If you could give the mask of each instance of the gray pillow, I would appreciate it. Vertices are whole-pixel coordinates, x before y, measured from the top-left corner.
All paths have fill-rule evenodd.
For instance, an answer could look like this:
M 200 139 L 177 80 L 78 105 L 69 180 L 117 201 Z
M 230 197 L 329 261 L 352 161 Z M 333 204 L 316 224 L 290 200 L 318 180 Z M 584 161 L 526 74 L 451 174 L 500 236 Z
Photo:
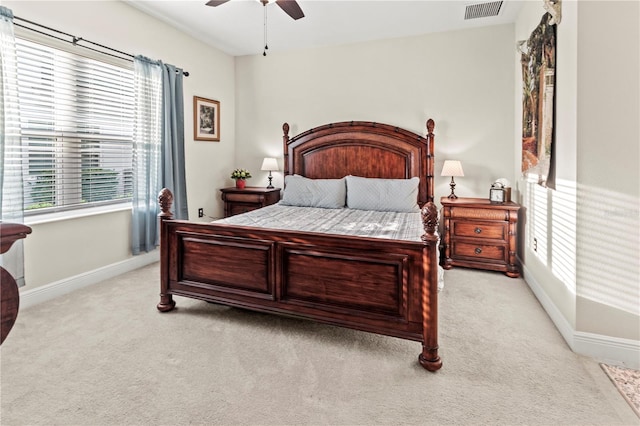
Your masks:
M 344 208 L 346 197 L 346 187 L 344 178 L 338 179 L 311 179 L 298 175 L 287 175 L 285 178 L 285 186 L 282 199 L 279 203 L 286 205 L 305 207 L 340 208 Z
M 420 180 L 417 176 L 409 179 L 389 179 L 367 178 L 348 175 L 350 176 L 346 176 L 347 190 L 347 207 L 352 209 L 401 212 L 416 212 L 420 210 L 417 203 L 418 189 Z

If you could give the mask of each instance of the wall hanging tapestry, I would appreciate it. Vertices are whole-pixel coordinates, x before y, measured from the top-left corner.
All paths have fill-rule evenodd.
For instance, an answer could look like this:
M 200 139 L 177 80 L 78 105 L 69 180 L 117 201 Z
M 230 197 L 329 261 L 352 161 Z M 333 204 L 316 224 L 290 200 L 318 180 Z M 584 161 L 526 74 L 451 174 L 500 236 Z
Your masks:
M 519 50 L 521 54 L 523 89 L 522 146 L 522 174 L 535 176 L 540 185 L 555 188 L 555 167 L 553 154 L 555 141 L 554 133 L 555 111 L 556 39 L 556 29 L 560 19 L 560 1 L 545 0 L 545 9 L 551 11 L 544 14 L 539 25 L 532 32 L 528 40 L 519 43 Z

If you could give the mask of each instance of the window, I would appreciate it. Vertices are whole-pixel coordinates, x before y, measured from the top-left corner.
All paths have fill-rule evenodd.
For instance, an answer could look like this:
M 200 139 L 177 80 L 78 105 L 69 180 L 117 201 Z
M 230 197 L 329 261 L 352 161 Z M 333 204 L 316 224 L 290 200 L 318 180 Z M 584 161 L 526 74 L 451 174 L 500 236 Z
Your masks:
M 24 214 L 48 212 L 130 201 L 133 183 L 132 168 L 133 156 L 134 80 L 132 70 L 17 38 L 18 91 L 24 166 Z

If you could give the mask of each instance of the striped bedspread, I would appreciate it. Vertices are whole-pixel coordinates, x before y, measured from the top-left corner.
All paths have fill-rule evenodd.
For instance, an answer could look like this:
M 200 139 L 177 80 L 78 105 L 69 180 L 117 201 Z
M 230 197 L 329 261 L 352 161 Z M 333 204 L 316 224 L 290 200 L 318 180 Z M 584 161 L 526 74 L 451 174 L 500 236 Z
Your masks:
M 333 209 L 287 206 L 279 204 L 275 204 L 257 210 L 215 221 L 215 223 L 219 223 L 276 229 L 337 234 L 378 238 L 382 238 L 420 242 L 424 232 L 420 212 L 407 213 L 368 211 L 344 208 L 340 209 Z

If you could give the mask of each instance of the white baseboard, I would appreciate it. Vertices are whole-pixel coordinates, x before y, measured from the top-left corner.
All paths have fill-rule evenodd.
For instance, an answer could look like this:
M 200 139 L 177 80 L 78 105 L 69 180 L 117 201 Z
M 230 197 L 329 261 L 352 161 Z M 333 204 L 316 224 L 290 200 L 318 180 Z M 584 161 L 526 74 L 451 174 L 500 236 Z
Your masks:
M 131 257 L 131 258 L 84 273 L 38 287 L 20 292 L 20 307 L 21 309 L 30 307 L 87 286 L 92 285 L 158 261 L 159 261 L 159 249 L 155 251 Z
M 640 369 L 640 341 L 625 339 L 609 336 L 576 331 L 556 306 L 526 267 L 522 265 L 524 279 L 529 286 L 573 352 L 593 358 L 599 362 L 635 369 Z
M 599 361 L 604 363 L 633 369 L 640 370 L 640 342 L 632 340 L 583 332 L 575 332 L 573 350 L 577 353 L 587 355 Z
M 573 327 L 552 301 L 535 278 L 529 271 L 523 263 L 522 265 L 523 277 L 525 281 L 531 289 L 538 300 L 543 307 L 558 330 L 573 351 L 573 339 L 575 331 Z

